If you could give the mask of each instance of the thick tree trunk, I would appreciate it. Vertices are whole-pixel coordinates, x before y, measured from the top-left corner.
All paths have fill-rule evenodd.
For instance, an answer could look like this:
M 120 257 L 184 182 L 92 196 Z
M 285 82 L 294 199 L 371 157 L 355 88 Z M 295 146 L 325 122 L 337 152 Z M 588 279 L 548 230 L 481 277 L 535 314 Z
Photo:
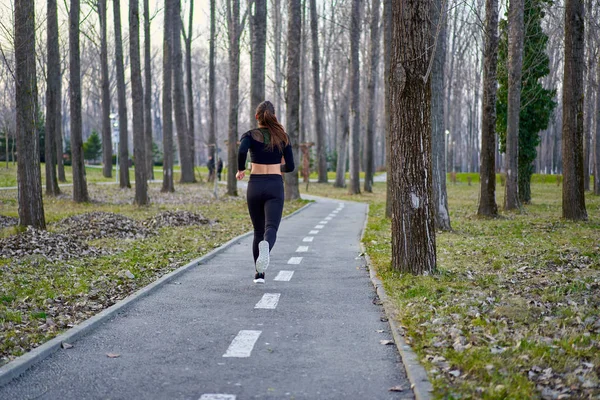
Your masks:
M 172 0 L 165 0 L 164 15 L 163 60 L 163 80 L 162 101 L 163 163 L 163 180 L 161 192 L 174 192 L 173 161 L 173 125 L 172 116 L 173 112 L 172 101 L 172 82 L 173 78 L 172 57 L 172 45 L 173 37 L 171 21 L 172 19 Z
M 349 194 L 360 194 L 360 182 L 359 178 L 360 164 L 360 72 L 359 55 L 361 16 L 362 0 L 352 0 L 350 40 L 350 53 L 351 69 L 350 73 L 351 89 L 351 101 L 350 106 L 352 121 L 349 144 L 349 155 L 350 159 L 349 178 Z
M 392 196 L 391 173 L 391 166 L 390 162 L 391 156 L 391 136 L 390 132 L 391 98 L 390 92 L 391 60 L 392 26 L 392 17 L 393 13 L 392 6 L 392 0 L 383 0 L 383 14 L 384 66 L 384 105 L 385 143 L 386 165 L 387 176 L 386 193 L 386 209 L 385 214 L 386 218 L 391 218 L 392 214 Z
M 128 127 L 127 106 L 123 54 L 121 27 L 120 6 L 120 0 L 113 0 L 113 10 L 115 22 L 114 24 L 115 34 L 115 51 L 116 73 L 118 101 L 119 137 L 119 182 L 121 188 L 130 188 L 129 171 Z
M 594 60 L 593 47 L 592 43 L 594 39 L 592 34 L 593 18 L 592 0 L 586 0 L 586 20 L 588 21 L 586 29 L 586 38 L 585 43 L 587 44 L 586 76 L 587 76 L 584 100 L 584 119 L 583 123 L 584 131 L 583 157 L 584 185 L 585 192 L 590 190 L 590 154 L 594 154 L 591 151 L 592 137 L 591 133 L 593 129 L 593 122 L 592 115 L 594 110 L 593 101 L 593 72 Z M 586 47 L 584 43 L 584 48 Z
M 327 164 L 325 140 L 325 126 L 324 121 L 325 113 L 321 91 L 320 72 L 320 55 L 318 39 L 318 21 L 316 0 L 310 0 L 311 29 L 312 49 L 313 92 L 313 98 L 315 126 L 318 178 L 318 182 L 323 183 L 328 182 L 327 173 Z
M 239 20 L 240 10 L 239 0 L 227 0 L 228 13 L 229 43 L 229 73 L 230 78 L 229 85 L 229 113 L 228 136 L 228 165 L 235 166 L 237 162 L 238 117 L 239 109 L 239 58 L 240 24 Z M 236 168 L 228 168 L 227 179 L 227 194 L 231 196 L 238 196 L 237 189 Z
M 188 121 L 187 125 L 188 131 L 189 150 L 190 154 L 189 156 L 192 162 L 192 165 L 195 165 L 196 153 L 195 148 L 195 134 L 194 111 L 194 106 L 192 66 L 192 41 L 194 0 L 190 0 L 189 24 L 187 36 L 185 41 L 186 51 L 186 58 L 185 62 L 186 66 L 186 87 L 187 113 Z
M 295 164 L 299 166 L 299 104 L 300 100 L 299 85 L 300 48 L 302 24 L 301 19 L 301 4 L 300 0 L 287 0 L 288 8 L 288 24 L 287 41 L 288 45 L 287 76 L 286 115 L 287 132 L 291 142 Z M 285 174 L 285 200 L 300 199 L 298 173 L 298 166 L 293 172 Z
M 146 170 L 146 177 L 150 180 L 154 180 L 153 157 L 153 144 L 152 121 L 152 87 L 151 52 L 150 20 L 149 5 L 149 0 L 144 0 L 144 87 L 144 123 Z
M 367 90 L 367 121 L 365 145 L 365 169 L 364 190 L 367 192 L 372 192 L 373 179 L 375 166 L 374 161 L 375 123 L 375 105 L 376 101 L 375 94 L 375 88 L 378 77 L 379 51 L 379 45 L 380 41 L 379 28 L 380 0 L 372 0 L 372 16 L 370 28 L 371 30 L 369 58 L 370 63 L 369 68 L 369 74 Z
M 496 169 L 496 136 L 495 132 L 496 118 L 497 67 L 498 49 L 498 0 L 486 0 L 486 11 L 484 37 L 483 90 L 482 105 L 481 140 L 480 173 L 480 191 L 478 211 L 477 215 L 491 217 L 497 216 L 498 210 L 495 197 L 496 179 L 495 173 Z
M 392 218 L 392 267 L 402 272 L 417 274 L 428 274 L 436 271 L 436 254 L 434 220 L 432 199 L 431 132 L 431 91 L 430 80 L 424 81 L 428 68 L 430 53 L 423 50 L 430 48 L 430 8 L 436 6 L 430 1 L 411 0 L 404 2 L 393 2 L 393 29 L 391 70 L 395 72 L 390 78 L 392 112 L 390 120 L 391 140 L 391 169 L 390 176 L 393 189 Z
M 265 66 L 266 46 L 267 24 L 267 0 L 254 0 L 254 8 L 255 12 L 250 21 L 252 35 L 251 54 L 251 95 L 249 127 L 254 128 L 258 125 L 255 117 L 255 113 L 256 109 L 261 102 L 265 100 Z
M 441 8 L 446 4 L 445 0 L 435 0 L 432 10 L 432 21 L 431 32 L 435 34 L 438 30 L 437 40 L 431 75 L 431 95 L 432 157 L 432 168 L 433 174 L 432 178 L 435 225 L 437 230 L 447 231 L 451 230 L 446 185 L 445 141 L 444 120 L 444 70 L 446 51 L 446 27 L 445 16 L 446 10 Z
M 89 201 L 86 181 L 83 149 L 82 132 L 81 80 L 80 69 L 80 49 L 79 45 L 80 9 L 80 0 L 71 0 L 71 4 L 69 22 L 69 68 L 70 80 L 69 84 L 70 90 L 70 123 L 73 181 L 73 200 L 76 202 L 85 202 Z
M 216 110 L 215 89 L 215 81 L 216 77 L 215 68 L 215 46 L 216 34 L 215 21 L 216 15 L 215 6 L 216 0 L 210 0 L 210 27 L 209 72 L 209 88 L 208 99 L 209 103 L 208 108 L 209 108 L 208 147 L 208 156 L 213 155 L 213 159 L 216 160 L 217 158 L 215 143 L 216 143 L 216 127 L 215 114 Z
M 181 40 L 182 24 L 180 15 L 181 13 L 181 0 L 174 0 L 173 5 L 171 25 L 172 25 L 172 52 L 173 56 L 172 60 L 173 76 L 173 102 L 178 143 L 181 175 L 180 180 L 181 183 L 191 183 L 195 182 L 194 166 L 193 161 L 190 156 L 188 131 L 183 84 L 183 71 L 182 66 L 183 62 L 181 44 Z
M 274 33 L 274 64 L 275 86 L 274 90 L 275 96 L 275 112 L 279 117 L 281 113 L 281 93 L 283 78 L 282 80 L 281 61 L 281 53 L 282 31 L 282 23 L 281 2 L 278 0 L 272 0 L 273 17 Z
M 47 5 L 47 78 L 46 101 L 45 142 L 45 150 L 46 192 L 47 195 L 54 196 L 60 193 L 56 171 L 57 159 L 57 153 L 56 138 L 60 133 L 60 91 L 58 87 L 61 76 L 58 28 L 57 8 L 57 4 L 56 0 L 48 0 Z
M 103 176 L 108 178 L 112 176 L 112 140 L 110 115 L 111 101 L 110 99 L 108 63 L 107 36 L 107 11 L 106 0 L 98 0 L 98 10 L 101 33 L 101 70 L 102 82 L 101 87 L 102 109 L 102 140 Z
M 45 223 L 42 192 L 39 150 L 39 139 L 36 129 L 36 123 L 38 114 L 35 45 L 35 7 L 34 0 L 20 0 L 15 3 L 14 20 L 14 39 L 15 51 L 16 123 L 16 132 L 18 159 L 17 161 L 18 203 L 19 225 L 25 226 L 30 225 L 39 229 L 45 229 Z
M 56 129 L 55 133 L 56 149 L 57 170 L 58 174 L 58 182 L 66 182 L 66 178 L 64 166 L 63 149 L 63 129 L 62 106 L 62 72 L 60 72 L 58 81 L 56 85 L 57 94 L 56 95 L 57 99 L 56 110 Z
M 520 207 L 518 191 L 518 164 L 519 122 L 521 91 L 521 82 L 523 58 L 524 23 L 524 0 L 511 0 L 509 4 L 508 19 L 508 94 L 507 128 L 506 137 L 506 186 L 504 200 L 504 210 L 512 210 Z
M 347 158 L 348 148 L 348 142 L 350 129 L 349 118 L 349 99 L 348 94 L 350 85 L 350 81 L 348 81 L 344 93 L 340 95 L 339 118 L 339 122 L 340 132 L 337 139 L 337 154 L 336 177 L 334 185 L 336 187 L 342 188 L 346 186 L 345 178 Z
M 145 145 L 144 120 L 144 100 L 142 83 L 140 53 L 139 22 L 139 11 L 138 0 L 129 0 L 130 7 L 129 18 L 129 25 L 130 29 L 129 34 L 131 67 L 132 107 L 133 133 L 134 135 L 135 180 L 135 204 L 140 205 L 147 205 L 149 202 L 147 191 L 147 181 L 146 170 L 147 162 L 145 154 L 146 150 Z
M 584 56 L 584 13 L 583 0 L 565 0 L 565 45 L 564 68 L 562 138 L 563 182 L 562 204 L 564 218 L 572 220 L 587 220 L 587 213 L 585 203 L 585 196 L 583 166 L 583 82 Z

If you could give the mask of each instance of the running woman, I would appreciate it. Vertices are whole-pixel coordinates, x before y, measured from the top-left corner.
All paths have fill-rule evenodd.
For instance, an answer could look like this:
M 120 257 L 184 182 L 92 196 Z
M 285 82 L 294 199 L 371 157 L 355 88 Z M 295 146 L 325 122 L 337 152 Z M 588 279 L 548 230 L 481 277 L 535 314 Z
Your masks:
M 238 171 L 235 178 L 242 180 L 245 176 L 247 153 L 250 149 L 251 167 L 251 172 L 247 189 L 247 205 L 254 229 L 253 252 L 256 273 L 254 283 L 265 283 L 265 271 L 269 265 L 271 251 L 275 243 L 278 228 L 281 220 L 284 202 L 284 190 L 282 172 L 291 172 L 295 170 L 293 155 L 289 138 L 283 127 L 276 118 L 273 104 L 269 101 L 263 101 L 256 109 L 255 117 L 258 122 L 258 129 L 250 130 L 242 135 L 238 156 Z

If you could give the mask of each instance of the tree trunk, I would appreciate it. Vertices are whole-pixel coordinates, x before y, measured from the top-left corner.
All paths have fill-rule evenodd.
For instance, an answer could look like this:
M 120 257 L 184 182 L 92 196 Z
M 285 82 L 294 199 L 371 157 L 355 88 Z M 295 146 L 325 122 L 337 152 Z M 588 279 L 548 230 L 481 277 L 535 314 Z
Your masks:
M 346 186 L 345 179 L 346 166 L 348 149 L 348 142 L 350 129 L 349 118 L 349 98 L 347 94 L 349 92 L 350 82 L 348 79 L 346 86 L 346 90 L 340 95 L 339 118 L 340 134 L 338 134 L 337 149 L 337 154 L 336 177 L 334 187 L 342 188 Z
M 277 0 L 272 0 L 272 1 L 274 32 L 274 64 L 275 86 L 274 90 L 275 96 L 275 110 L 278 116 L 281 114 L 281 91 L 282 85 L 281 60 L 282 25 L 281 1 Z
M 390 76 L 390 86 L 392 110 L 390 121 L 391 141 L 391 168 L 390 175 L 393 194 L 392 213 L 392 267 L 398 271 L 416 274 L 428 274 L 436 271 L 436 253 L 434 220 L 432 199 L 431 132 L 431 91 L 430 80 L 424 81 L 428 68 L 430 52 L 423 50 L 430 48 L 430 8 L 435 6 L 429 1 L 410 0 L 406 2 L 393 2 L 393 29 L 391 70 L 396 72 Z
M 194 107 L 192 65 L 192 46 L 193 16 L 194 0 L 190 0 L 190 7 L 188 31 L 185 42 L 186 48 L 186 87 L 187 111 L 188 121 L 187 125 L 188 129 L 188 135 L 190 158 L 193 166 L 195 165 L 196 153 L 195 148 Z
M 299 86 L 300 93 L 299 130 L 299 143 L 309 142 L 311 140 L 307 136 L 307 124 L 307 116 L 309 109 L 308 101 L 307 97 L 308 91 L 307 78 L 306 80 L 307 70 L 306 59 L 307 43 L 308 39 L 306 33 L 307 29 L 306 14 L 306 0 L 301 0 L 301 34 L 300 49 Z
M 267 25 L 267 0 L 254 0 L 254 8 L 255 12 L 250 21 L 252 35 L 251 40 L 251 91 L 250 114 L 250 122 L 249 127 L 254 128 L 258 125 L 255 117 L 255 113 L 256 109 L 261 102 L 265 100 L 265 65 Z
M 181 14 L 181 0 L 174 0 L 171 19 L 173 41 L 172 39 L 173 98 L 173 102 L 179 151 L 180 168 L 181 172 L 180 183 L 191 183 L 195 182 L 194 166 L 193 161 L 190 156 L 188 131 L 183 84 L 183 79 L 181 39 L 182 25 L 180 14 Z
M 565 0 L 565 45 L 563 89 L 562 151 L 563 167 L 563 189 L 562 198 L 563 218 L 574 220 L 587 220 L 587 214 L 584 195 L 583 152 L 583 82 L 584 56 L 584 13 L 583 0 Z
M 496 107 L 497 77 L 498 42 L 498 0 L 486 0 L 486 11 L 484 37 L 483 90 L 482 105 L 481 142 L 480 171 L 480 193 L 478 210 L 477 214 L 481 216 L 494 217 L 498 215 L 498 209 L 495 198 L 496 180 L 496 162 L 495 158 L 496 154 Z
M 112 140 L 110 115 L 111 101 L 110 99 L 108 63 L 107 36 L 107 11 L 106 0 L 98 0 L 98 10 L 101 35 L 101 70 L 102 82 L 101 87 L 102 109 L 102 145 L 103 167 L 103 176 L 108 178 L 112 177 Z
M 230 74 L 229 91 L 229 114 L 228 137 L 228 165 L 235 166 L 237 162 L 237 150 L 239 99 L 239 58 L 240 24 L 239 20 L 240 10 L 239 0 L 227 0 L 229 36 L 229 70 Z M 237 189 L 236 168 L 228 168 L 227 179 L 227 194 L 231 196 L 238 196 Z
M 139 22 L 139 11 L 138 0 L 129 0 L 130 7 L 129 20 L 130 32 L 129 32 L 131 68 L 132 114 L 134 139 L 135 177 L 135 204 L 140 205 L 147 205 L 149 202 L 147 191 L 147 181 L 146 170 L 147 162 L 145 152 L 144 113 L 144 98 L 142 84 L 140 53 Z
M 213 160 L 217 159 L 216 149 L 215 145 L 216 141 L 216 127 L 215 114 L 216 110 L 215 89 L 215 44 L 216 36 L 215 21 L 216 15 L 215 6 L 216 0 L 210 0 L 210 33 L 209 66 L 209 91 L 208 96 L 209 102 L 208 109 L 209 107 L 208 148 L 208 156 L 213 155 Z
M 171 21 L 173 9 L 172 0 L 165 0 L 164 11 L 163 61 L 163 79 L 162 102 L 162 119 L 163 125 L 162 129 L 163 137 L 163 180 L 161 192 L 174 192 L 173 163 L 173 125 L 172 116 L 173 112 L 172 99 L 172 83 L 173 79 L 172 56 L 172 47 L 173 37 Z
M 288 48 L 287 71 L 286 119 L 287 129 L 293 151 L 293 155 L 296 165 L 299 165 L 299 104 L 300 98 L 299 85 L 300 50 L 302 25 L 301 18 L 301 4 L 300 0 L 288 0 L 288 25 L 287 40 Z M 285 174 L 285 199 L 288 200 L 300 199 L 298 173 L 298 166 L 293 172 Z
M 71 0 L 69 23 L 69 66 L 70 80 L 69 84 L 70 90 L 70 127 L 72 159 L 73 189 L 73 200 L 76 202 L 88 202 L 89 200 L 86 181 L 83 149 L 82 132 L 81 80 L 80 69 L 80 49 L 79 45 L 80 9 L 80 0 Z
M 592 0 L 586 0 L 586 20 L 588 21 L 585 34 L 586 34 L 587 51 L 586 72 L 586 86 L 584 100 L 584 119 L 583 123 L 584 129 L 583 160 L 584 182 L 584 187 L 585 191 L 590 190 L 590 169 L 591 139 L 591 132 L 593 128 L 593 121 L 592 116 L 594 108 L 593 103 L 593 68 L 594 64 L 593 43 L 594 38 L 592 34 L 593 19 L 592 12 Z
M 328 182 L 327 171 L 327 164 L 325 140 L 325 126 L 324 122 L 325 112 L 321 91 L 320 72 L 320 56 L 318 38 L 318 21 L 316 0 L 310 0 L 311 28 L 312 50 L 313 87 L 313 98 L 314 110 L 317 160 L 318 182 L 323 183 Z
M 390 101 L 391 97 L 390 92 L 391 60 L 392 24 L 393 24 L 392 17 L 393 12 L 392 7 L 392 0 L 383 0 L 383 13 L 384 65 L 384 107 L 385 143 L 386 165 L 387 176 L 386 193 L 386 207 L 385 214 L 386 218 L 391 218 L 392 214 L 392 200 L 391 171 L 391 166 L 390 162 L 391 154 L 391 140 L 390 127 L 391 105 Z
M 504 210 L 512 210 L 520 207 L 518 191 L 518 164 L 519 122 L 521 91 L 521 82 L 523 58 L 524 23 L 524 0 L 511 0 L 509 4 L 508 17 L 508 100 L 506 144 L 506 185 L 504 201 Z
M 360 78 L 359 52 L 360 40 L 361 12 L 362 4 L 362 0 L 353 0 L 352 3 L 350 39 L 350 46 L 351 74 L 350 78 L 351 84 L 351 111 L 352 121 L 349 144 L 350 169 L 349 174 L 349 194 L 360 194 L 360 188 L 359 174 L 360 168 Z
M 14 35 L 15 54 L 16 90 L 15 94 L 16 112 L 16 133 L 18 158 L 17 162 L 18 202 L 19 225 L 23 226 L 30 225 L 38 229 L 46 229 L 45 222 L 42 194 L 39 148 L 39 139 L 36 129 L 37 114 L 38 116 L 35 46 L 35 5 L 33 0 L 20 0 L 15 3 L 14 20 Z
M 58 195 L 60 191 L 58 184 L 56 169 L 57 161 L 57 153 L 56 138 L 60 131 L 60 90 L 58 90 L 59 81 L 61 77 L 57 9 L 57 4 L 56 0 L 48 0 L 47 5 L 47 77 L 46 100 L 45 143 L 46 194 L 52 196 Z
M 595 122 L 594 155 L 594 195 L 600 195 L 600 51 L 598 57 L 598 62 L 596 66 L 596 91 L 595 118 Z
M 370 56 L 369 74 L 367 90 L 367 121 L 365 145 L 365 171 L 364 188 L 365 192 L 372 192 L 373 179 L 375 166 L 374 161 L 375 125 L 375 105 L 376 101 L 375 94 L 375 88 L 378 77 L 379 51 L 379 41 L 380 43 L 379 27 L 380 0 L 372 0 L 372 16 L 370 28 L 371 29 Z
M 152 118 L 152 80 L 151 57 L 150 15 L 149 10 L 149 0 L 144 0 L 144 87 L 144 117 L 146 172 L 147 179 L 154 180 L 153 147 Z
M 62 106 L 62 72 L 60 72 L 58 81 L 56 84 L 56 88 L 57 92 L 56 96 L 57 100 L 56 109 L 56 129 L 55 133 L 56 149 L 57 170 L 58 174 L 58 182 L 66 182 L 66 178 L 64 166 L 63 149 L 63 129 Z
M 433 174 L 432 179 L 435 226 L 437 230 L 447 231 L 451 230 L 448 206 L 446 183 L 445 144 L 444 115 L 444 70 L 446 51 L 446 24 L 445 20 L 446 8 L 442 9 L 446 4 L 445 0 L 435 0 L 435 3 L 431 9 L 432 13 L 432 22 L 431 31 L 435 33 L 439 30 L 437 37 L 431 76 L 431 103 L 432 107 L 431 114 L 432 138 L 432 168 Z
M 121 28 L 120 5 L 120 0 L 113 0 L 113 10 L 115 22 L 114 24 L 115 32 L 115 50 L 116 72 L 118 101 L 119 137 L 119 182 L 121 188 L 130 188 L 129 171 L 128 127 L 127 106 L 126 92 L 124 70 L 123 52 Z

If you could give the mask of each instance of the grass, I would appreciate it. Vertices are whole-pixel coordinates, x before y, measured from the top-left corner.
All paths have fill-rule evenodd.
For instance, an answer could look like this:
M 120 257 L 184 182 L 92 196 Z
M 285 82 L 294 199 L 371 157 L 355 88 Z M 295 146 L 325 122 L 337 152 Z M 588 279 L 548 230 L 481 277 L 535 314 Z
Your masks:
M 252 229 L 243 197 L 234 198 L 226 197 L 222 191 L 220 201 L 212 200 L 212 185 L 204 184 L 177 185 L 175 194 L 159 194 L 160 184 L 150 184 L 152 205 L 145 207 L 131 205 L 135 189 L 122 190 L 115 187 L 90 185 L 91 203 L 77 204 L 72 202 L 68 187 L 60 198 L 44 198 L 45 213 L 49 232 L 56 229 L 56 222 L 68 216 L 94 211 L 115 212 L 137 220 L 142 220 L 167 210 L 186 210 L 200 213 L 216 223 L 209 225 L 160 228 L 157 235 L 137 240 L 104 238 L 90 241 L 88 245 L 107 250 L 109 254 L 96 257 L 84 257 L 58 262 L 51 262 L 40 256 L 0 260 L 0 365 L 13 359 L 152 282 L 161 276 L 212 250 L 234 237 Z M 17 216 L 16 191 L 0 192 L 0 205 L 4 215 Z M 301 201 L 285 203 L 284 214 L 288 214 L 306 203 Z M 16 234 L 14 228 L 0 229 L 0 237 Z M 136 277 L 130 280 L 124 276 L 123 271 L 129 271 Z M 250 266 L 246 272 L 250 278 L 253 272 Z
M 374 192 L 351 196 L 346 189 L 337 189 L 328 184 L 311 184 L 308 193 L 370 203 L 369 222 L 363 240 L 372 261 L 382 279 L 407 339 L 420 357 L 434 386 L 436 398 L 526 399 L 547 397 L 590 398 L 600 395 L 600 197 L 587 194 L 586 201 L 589 221 L 572 222 L 561 219 L 561 189 L 554 180 L 544 184 L 535 178 L 532 187 L 532 202 L 519 213 L 504 213 L 497 219 L 477 219 L 478 185 L 448 184 L 449 209 L 453 232 L 436 234 L 438 272 L 430 276 L 416 276 L 400 273 L 391 267 L 391 223 L 385 216 L 385 184 L 375 184 Z M 503 196 L 503 187 L 499 185 L 497 196 L 499 204 Z
M 5 163 L 0 164 L 0 187 L 13 187 L 17 186 L 17 166 L 11 162 L 7 169 Z M 102 167 L 98 166 L 86 165 L 86 179 L 88 183 L 111 182 L 115 181 L 116 168 L 113 165 L 113 173 L 111 178 L 105 178 L 102 173 Z M 196 167 L 196 175 L 199 180 L 200 175 L 204 181 L 207 179 L 208 173 L 208 169 L 204 166 Z M 158 166 L 154 166 L 154 177 L 157 181 L 162 179 L 162 167 Z M 67 183 L 72 183 L 72 170 L 71 166 L 65 166 L 65 172 Z M 41 167 L 42 185 L 45 185 L 45 165 L 42 163 Z M 174 173 L 174 181 L 176 182 L 180 179 L 179 168 L 175 166 Z M 133 166 L 129 170 L 130 181 L 134 181 L 135 179 Z

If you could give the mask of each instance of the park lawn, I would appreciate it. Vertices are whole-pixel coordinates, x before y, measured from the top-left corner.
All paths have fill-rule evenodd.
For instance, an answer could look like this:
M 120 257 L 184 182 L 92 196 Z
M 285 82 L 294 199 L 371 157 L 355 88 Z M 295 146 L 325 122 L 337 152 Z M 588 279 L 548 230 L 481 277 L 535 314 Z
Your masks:
M 112 212 L 140 221 L 153 217 L 164 211 L 185 210 L 201 214 L 212 222 L 205 225 L 157 228 L 157 234 L 138 239 L 103 238 L 87 241 L 88 245 L 103 250 L 107 254 L 74 258 L 52 262 L 40 255 L 32 255 L 18 259 L 0 258 L 0 366 L 49 340 L 65 330 L 97 313 L 193 259 L 203 255 L 238 235 L 252 229 L 243 195 L 234 199 L 225 195 L 224 188 L 220 188 L 220 199 L 215 201 L 212 194 L 213 185 L 203 184 L 176 185 L 174 194 L 160 194 L 160 184 L 150 184 L 151 206 L 139 207 L 131 205 L 135 189 L 123 190 L 113 186 L 89 185 L 92 203 L 78 204 L 71 202 L 70 188 L 65 188 L 60 198 L 44 198 L 45 213 L 49 232 L 55 232 L 60 220 L 66 217 L 96 211 Z M 0 191 L 0 214 L 17 216 L 16 191 Z M 285 202 L 284 214 L 288 214 L 304 205 L 304 201 Z M 0 238 L 6 238 L 21 230 L 14 227 L 0 228 Z M 253 278 L 252 257 L 249 253 L 247 268 L 239 270 L 249 278 Z M 133 279 L 126 277 L 126 270 L 134 275 Z
M 11 162 L 7 170 L 5 163 L 0 164 L 0 187 L 13 187 L 17 186 L 17 166 Z M 116 169 L 113 165 L 113 174 L 112 178 L 105 178 L 102 174 L 102 166 L 98 165 L 86 165 L 86 179 L 88 183 L 115 182 L 115 177 Z M 195 169 L 197 178 L 207 179 L 208 173 L 207 167 L 198 165 Z M 155 180 L 161 180 L 163 175 L 161 166 L 154 166 L 154 176 Z M 65 172 L 67 183 L 72 183 L 72 166 L 65 166 Z M 174 169 L 174 177 L 175 183 L 180 179 L 180 170 L 177 165 Z M 45 164 L 42 162 L 41 167 L 42 185 L 45 185 Z M 135 181 L 134 169 L 132 166 L 129 171 L 130 181 Z
M 369 220 L 363 241 L 373 264 L 383 281 L 399 323 L 429 374 L 437 398 L 527 399 L 532 398 L 592 398 L 600 394 L 600 197 L 587 194 L 586 201 L 589 220 L 585 222 L 572 222 L 561 219 L 561 189 L 554 180 L 551 184 L 533 183 L 532 188 L 532 204 L 525 207 L 521 213 L 503 213 L 498 219 L 481 219 L 477 217 L 478 185 L 448 184 L 449 207 L 453 232 L 436 234 L 438 273 L 430 276 L 414 276 L 391 269 L 391 221 L 385 218 L 385 184 L 375 184 L 374 192 L 351 196 L 346 189 L 337 189 L 328 184 L 311 184 L 309 194 L 370 203 Z M 498 186 L 497 201 L 503 200 L 503 186 Z

